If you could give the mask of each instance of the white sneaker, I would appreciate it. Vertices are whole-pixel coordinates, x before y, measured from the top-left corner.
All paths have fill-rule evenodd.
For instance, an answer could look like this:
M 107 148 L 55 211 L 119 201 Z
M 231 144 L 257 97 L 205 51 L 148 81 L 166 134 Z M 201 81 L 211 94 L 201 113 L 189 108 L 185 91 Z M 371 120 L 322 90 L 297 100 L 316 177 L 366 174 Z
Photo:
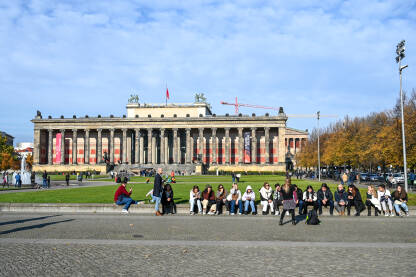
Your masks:
M 230 213 L 231 216 L 234 216 L 236 214 L 234 213 Z
M 209 210 L 208 215 L 213 215 L 214 214 L 211 210 L 210 212 Z
M 394 212 L 390 213 L 390 217 L 394 217 L 396 215 L 393 213 Z
M 406 216 L 409 217 L 409 212 L 406 212 Z
M 279 216 L 280 214 L 279 210 L 278 212 L 277 210 L 275 213 L 275 216 Z
M 242 215 L 241 211 L 239 214 L 240 215 Z
M 286 216 L 289 216 L 289 211 L 286 211 Z
M 122 213 L 127 214 L 129 213 L 128 210 L 124 209 L 122 209 Z
M 386 212 L 385 215 L 385 217 L 388 217 L 389 215 L 390 214 Z

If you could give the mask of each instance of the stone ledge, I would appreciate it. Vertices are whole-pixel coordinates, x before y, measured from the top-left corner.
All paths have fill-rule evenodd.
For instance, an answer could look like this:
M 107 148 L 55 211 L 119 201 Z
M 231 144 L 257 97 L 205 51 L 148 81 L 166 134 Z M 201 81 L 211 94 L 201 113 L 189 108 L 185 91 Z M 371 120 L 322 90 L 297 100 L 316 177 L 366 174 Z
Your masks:
M 84 203 L 83 203 L 0 203 L 0 212 L 25 212 L 29 213 L 45 212 L 52 213 L 50 212 L 71 213 L 120 213 L 122 208 L 122 207 L 115 204 Z M 150 204 L 141 204 L 139 205 L 132 205 L 129 210 L 133 214 L 154 214 L 154 205 Z M 189 214 L 189 204 L 177 204 L 177 214 Z M 411 215 L 416 215 L 416 206 L 409 206 L 409 211 Z M 323 215 L 329 215 L 329 209 L 325 208 L 323 210 Z M 262 207 L 258 204 L 257 209 L 261 213 Z M 361 214 L 366 217 L 366 210 Z M 354 213 L 355 209 L 352 209 L 352 213 Z M 336 210 L 333 214 L 337 215 Z M 372 214 L 374 215 L 374 210 Z

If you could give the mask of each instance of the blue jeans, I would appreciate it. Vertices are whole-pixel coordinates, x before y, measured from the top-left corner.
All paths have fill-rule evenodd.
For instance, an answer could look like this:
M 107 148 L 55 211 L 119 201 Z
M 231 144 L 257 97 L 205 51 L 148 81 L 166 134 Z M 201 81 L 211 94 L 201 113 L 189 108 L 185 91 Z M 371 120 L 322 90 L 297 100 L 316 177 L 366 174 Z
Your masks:
M 47 179 L 43 179 L 43 183 L 42 187 L 46 188 L 47 186 Z
M 155 210 L 156 212 L 159 211 L 159 207 L 161 202 L 161 197 L 153 196 L 153 198 L 155 201 Z
M 248 210 L 249 205 L 251 206 L 251 210 L 252 214 L 254 212 L 256 212 L 254 202 L 253 200 L 246 200 L 245 203 L 244 211 L 247 212 Z
M 334 207 L 334 203 L 333 200 L 327 200 L 327 205 L 325 206 L 328 206 L 329 204 L 330 210 L 330 214 L 333 214 Z M 322 213 L 322 207 L 323 205 L 322 200 L 318 200 L 318 203 L 319 213 Z
M 394 204 L 394 207 L 397 213 L 400 214 L 400 207 L 403 208 L 406 213 L 408 212 L 408 208 L 406 203 L 402 202 L 399 206 L 399 204 Z
M 128 210 L 131 204 L 137 204 L 137 202 L 129 197 L 119 197 L 119 198 L 116 202 L 117 205 L 125 205 L 123 209 Z
M 234 214 L 235 212 L 236 200 L 232 200 L 230 204 L 231 204 L 231 214 Z M 240 199 L 238 202 L 239 212 L 241 213 L 243 208 L 242 206 L 242 202 Z
M 299 200 L 298 202 L 299 210 L 299 214 L 302 214 L 303 208 L 303 200 Z

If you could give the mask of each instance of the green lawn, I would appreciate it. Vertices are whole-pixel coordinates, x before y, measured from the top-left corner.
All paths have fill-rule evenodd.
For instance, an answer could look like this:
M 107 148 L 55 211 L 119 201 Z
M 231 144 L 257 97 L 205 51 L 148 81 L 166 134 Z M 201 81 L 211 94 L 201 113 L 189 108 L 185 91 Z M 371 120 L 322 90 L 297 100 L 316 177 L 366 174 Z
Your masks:
M 0 202 L 25 203 L 112 203 L 114 193 L 118 185 L 109 186 L 89 187 L 58 190 L 44 190 L 29 192 L 24 192 L 5 194 L 0 194 Z M 202 191 L 206 184 L 211 184 L 215 190 L 221 182 L 229 192 L 231 185 L 231 176 L 177 176 L 177 184 L 173 184 L 174 196 L 176 203 L 187 203 L 189 198 L 189 192 L 194 185 L 198 185 Z M 268 175 L 259 176 L 251 175 L 241 177 L 239 188 L 244 192 L 247 185 L 251 185 L 256 193 L 258 201 L 259 197 L 258 191 L 266 180 L 273 186 L 278 181 L 281 185 L 284 181 L 284 176 Z M 150 178 L 150 183 L 133 183 L 136 182 L 144 182 L 148 178 L 142 177 L 133 177 L 130 184 L 126 187 L 132 187 L 133 191 L 132 198 L 140 201 L 146 200 L 145 195 L 153 186 L 153 178 Z M 297 184 L 303 191 L 309 183 L 316 190 L 320 188 L 320 183 L 307 180 L 298 180 L 294 179 L 292 183 Z M 416 205 L 416 194 L 409 194 L 409 205 Z M 328 184 L 333 192 L 336 188 L 336 184 Z M 360 189 L 364 201 L 366 189 Z

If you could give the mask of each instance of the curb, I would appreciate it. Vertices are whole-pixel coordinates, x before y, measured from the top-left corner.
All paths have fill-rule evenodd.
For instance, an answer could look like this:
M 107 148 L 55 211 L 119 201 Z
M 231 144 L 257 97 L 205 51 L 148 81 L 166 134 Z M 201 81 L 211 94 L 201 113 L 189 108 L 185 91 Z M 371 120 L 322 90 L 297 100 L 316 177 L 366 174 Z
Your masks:
M 122 207 L 115 204 L 80 203 L 0 203 L 0 212 L 13 212 L 36 213 L 57 213 L 55 212 L 64 213 L 115 213 L 120 214 Z M 154 205 L 146 204 L 140 204 L 138 205 L 132 205 L 129 210 L 130 213 L 135 214 L 152 214 L 155 212 Z M 189 214 L 189 205 L 185 204 L 177 204 L 177 214 Z M 410 215 L 416 215 L 416 206 L 410 206 L 409 211 Z M 329 216 L 329 209 L 325 208 L 324 207 L 322 216 Z M 262 206 L 258 205 L 257 207 L 258 215 L 261 215 Z M 366 216 L 366 210 L 361 214 Z M 354 213 L 355 209 L 352 209 L 352 213 Z M 333 215 L 337 215 L 336 210 Z M 224 213 L 226 213 L 225 208 L 224 209 Z

